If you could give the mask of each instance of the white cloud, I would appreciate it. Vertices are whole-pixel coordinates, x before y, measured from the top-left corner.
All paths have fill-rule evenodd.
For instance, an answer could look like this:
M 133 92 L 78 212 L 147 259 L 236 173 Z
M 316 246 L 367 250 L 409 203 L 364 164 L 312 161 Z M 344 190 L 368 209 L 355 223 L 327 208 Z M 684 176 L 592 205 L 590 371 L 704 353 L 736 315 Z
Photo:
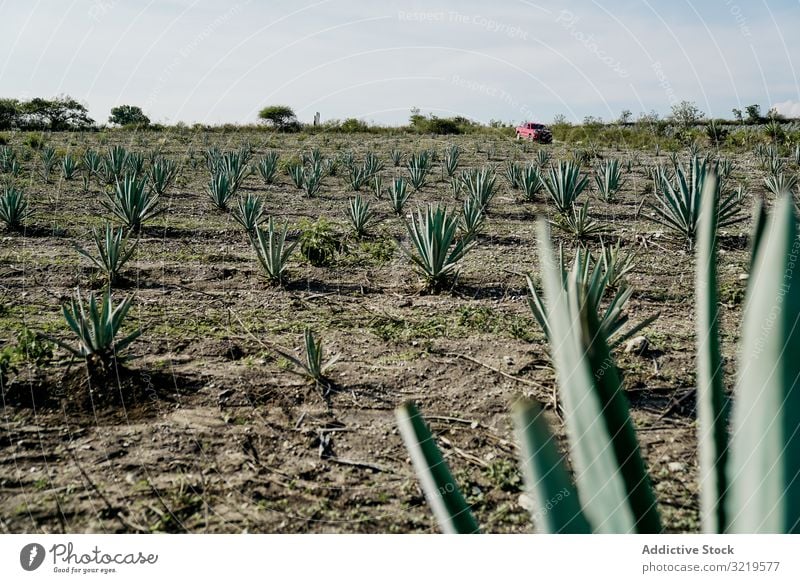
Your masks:
M 789 100 L 774 104 L 773 106 L 779 113 L 785 117 L 795 119 L 800 117 L 800 102 L 796 101 Z

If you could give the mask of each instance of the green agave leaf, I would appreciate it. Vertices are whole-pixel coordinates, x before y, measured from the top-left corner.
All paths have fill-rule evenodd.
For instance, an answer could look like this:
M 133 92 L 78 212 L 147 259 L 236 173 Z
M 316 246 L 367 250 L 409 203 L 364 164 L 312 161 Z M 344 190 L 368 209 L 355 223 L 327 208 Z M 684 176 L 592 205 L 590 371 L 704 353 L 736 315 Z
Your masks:
M 526 490 L 533 502 L 535 508 L 532 514 L 532 519 L 539 532 L 582 534 L 591 532 L 591 528 L 583 513 L 576 493 L 555 442 L 554 438 L 538 404 L 529 400 L 521 399 L 515 403 L 513 412 L 517 436 L 520 446 L 521 467 L 526 486 Z
M 397 409 L 396 413 L 399 429 L 428 502 L 442 530 L 449 534 L 470 534 L 479 532 L 479 527 L 438 448 L 430 431 L 415 405 L 407 401 Z
M 729 531 L 741 533 L 800 533 L 800 357 L 800 276 L 798 231 L 793 200 L 788 193 L 779 199 L 758 245 L 744 310 L 739 375 L 733 412 L 733 433 L 729 471 L 732 488 L 728 499 Z
M 715 197 L 716 177 L 712 174 L 706 180 L 701 198 L 702 204 L 698 233 L 695 289 L 697 312 L 696 330 L 697 344 L 697 393 L 700 499 L 701 525 L 704 532 L 711 533 L 724 532 L 727 522 L 725 503 L 728 487 L 726 468 L 728 452 L 728 436 L 729 408 L 723 384 L 723 367 L 719 335 L 719 311 L 716 266 L 716 243 L 718 223 L 718 205 Z
M 574 284 L 564 291 L 559 266 L 554 257 L 546 221 L 540 218 L 538 225 L 539 254 L 552 336 L 550 340 L 565 416 L 582 508 L 594 531 L 615 533 L 660 532 L 661 526 L 648 476 L 639 452 L 638 445 L 618 375 L 606 341 L 601 332 L 596 313 L 580 295 Z

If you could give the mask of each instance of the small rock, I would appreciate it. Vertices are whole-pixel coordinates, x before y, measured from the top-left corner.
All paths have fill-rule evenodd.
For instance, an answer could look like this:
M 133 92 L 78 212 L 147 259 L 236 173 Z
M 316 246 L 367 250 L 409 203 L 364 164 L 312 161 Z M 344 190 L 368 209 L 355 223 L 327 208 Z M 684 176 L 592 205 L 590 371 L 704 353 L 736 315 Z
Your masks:
M 645 336 L 641 335 L 631 339 L 626 344 L 625 353 L 641 354 L 646 351 L 649 345 L 649 341 Z
M 513 358 L 510 356 L 507 355 L 503 357 L 503 359 L 506 365 L 512 365 L 514 362 Z
M 738 280 L 743 281 L 748 279 L 749 278 L 749 274 L 747 273 L 742 273 L 738 275 Z
M 518 502 L 521 507 L 530 513 L 533 514 L 537 511 L 533 500 L 530 495 L 526 493 L 522 493 L 519 497 Z
M 667 466 L 668 470 L 673 473 L 682 472 L 685 470 L 685 466 L 683 463 L 679 462 L 670 462 Z

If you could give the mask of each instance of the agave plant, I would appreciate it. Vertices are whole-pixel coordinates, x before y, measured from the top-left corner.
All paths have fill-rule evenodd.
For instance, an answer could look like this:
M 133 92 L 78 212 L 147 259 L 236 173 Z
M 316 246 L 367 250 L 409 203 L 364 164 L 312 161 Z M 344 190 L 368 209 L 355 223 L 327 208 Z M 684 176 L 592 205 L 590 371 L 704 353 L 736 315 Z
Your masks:
M 410 196 L 406 181 L 402 177 L 398 177 L 393 180 L 391 187 L 388 190 L 391 207 L 395 214 L 399 216 L 402 215 L 405 206 Z
M 522 168 L 519 162 L 513 161 L 507 161 L 504 167 L 504 171 L 506 179 L 512 189 L 516 190 L 521 187 L 522 179 Z
M 384 168 L 384 164 L 377 156 L 374 152 L 368 152 L 365 156 L 363 167 L 364 167 L 367 179 L 371 179 Z
M 45 182 L 49 182 L 53 170 L 57 164 L 57 155 L 55 149 L 49 146 L 46 146 L 40 151 L 41 175 Z
M 464 171 L 461 176 L 462 182 L 466 191 L 468 196 L 477 198 L 484 210 L 488 209 L 490 203 L 494 196 L 495 192 L 496 175 L 493 170 L 484 167 L 479 170 Z
M 455 174 L 459 165 L 461 150 L 457 145 L 451 145 L 445 149 L 443 169 L 447 177 L 452 178 Z
M 602 200 L 609 203 L 614 201 L 616 195 L 625 183 L 621 176 L 621 168 L 618 160 L 614 159 L 609 159 L 600 164 L 596 171 L 595 178 L 598 194 Z
M 458 200 L 464 188 L 464 184 L 460 177 L 455 177 L 450 180 L 450 190 L 452 194 L 454 199 Z
M 369 227 L 376 221 L 376 215 L 370 208 L 370 203 L 360 195 L 356 195 L 355 197 L 350 199 L 348 205 L 348 219 L 357 237 L 362 237 L 368 234 Z
M 207 190 L 213 204 L 219 211 L 226 211 L 228 207 L 228 203 L 235 193 L 228 174 L 221 172 L 212 176 L 211 180 L 208 185 Z
M 670 180 L 665 174 L 659 174 L 656 180 L 655 193 L 658 205 L 649 204 L 654 214 L 651 219 L 683 236 L 691 249 L 694 245 L 699 219 L 704 184 L 708 177 L 713 174 L 715 189 L 712 193 L 719 207 L 719 227 L 729 226 L 743 220 L 744 216 L 737 216 L 740 204 L 737 192 L 722 193 L 714 170 L 710 164 L 696 157 L 692 159 L 688 172 L 680 164 L 676 169 L 674 180 Z
M 75 177 L 78 172 L 79 168 L 79 164 L 74 156 L 70 154 L 66 154 L 63 158 L 61 164 L 61 171 L 62 177 L 66 180 L 71 180 Z
M 305 177 L 305 170 L 303 165 L 297 162 L 293 162 L 288 164 L 286 168 L 289 176 L 296 189 L 303 189 L 304 185 Z
M 125 168 L 128 173 L 140 175 L 143 174 L 144 169 L 145 159 L 144 155 L 138 152 L 131 152 L 127 155 Z
M 373 191 L 376 199 L 378 200 L 382 199 L 384 192 L 383 181 L 383 177 L 379 174 L 374 176 L 372 181 Z
M 800 375 L 800 361 L 795 356 L 800 348 L 800 272 L 793 268 L 798 229 L 792 197 L 782 194 L 768 223 L 761 206 L 757 211 L 751 253 L 751 276 L 744 311 L 739 358 L 741 369 L 734 392 L 732 413 L 725 387 L 718 326 L 720 306 L 717 291 L 716 248 L 719 213 L 714 196 L 716 177 L 712 175 L 704 186 L 697 252 L 696 290 L 698 359 L 697 420 L 701 529 L 707 533 L 799 533 L 800 509 L 795 502 L 800 494 L 800 447 L 795 430 L 800 424 L 800 395 L 795 384 Z M 661 532 L 661 519 L 640 452 L 617 368 L 593 311 L 585 309 L 578 286 L 565 283 L 555 264 L 545 225 L 540 221 L 539 245 L 553 335 L 550 339 L 564 414 L 574 482 L 538 405 L 523 399 L 514 404 L 514 419 L 521 452 L 521 468 L 537 531 L 553 533 L 584 533 L 591 532 L 637 533 Z M 398 425 L 435 516 L 444 532 L 472 533 L 479 527 L 416 407 L 407 403 L 397 410 Z
M 0 172 L 5 173 L 10 173 L 12 166 L 16 161 L 16 153 L 11 146 L 7 146 L 3 145 L 5 146 L 0 146 Z
M 279 164 L 279 153 L 274 151 L 270 151 L 256 161 L 256 169 L 259 174 L 266 185 L 272 185 L 278 172 Z
M 10 184 L 5 186 L 2 195 L 0 195 L 0 219 L 6 226 L 7 230 L 19 230 L 23 225 L 24 221 L 32 215 L 32 211 L 29 206 L 26 196 L 22 190 Z
M 602 241 L 601 246 L 600 258 L 603 268 L 607 275 L 608 288 L 616 289 L 626 283 L 628 274 L 633 268 L 635 258 L 633 253 L 623 253 L 620 248 L 621 240 L 618 240 L 614 246 L 608 246 Z
M 595 314 L 599 328 L 612 349 L 624 342 L 657 319 L 658 314 L 648 317 L 640 323 L 623 330 L 629 319 L 624 310 L 633 292 L 632 288 L 621 278 L 615 264 L 604 261 L 595 261 L 587 249 L 579 249 L 576 253 L 571 269 L 566 266 L 562 249 L 559 253 L 559 259 L 556 263 L 564 289 L 574 289 L 586 310 Z M 532 278 L 529 274 L 526 278 L 530 293 L 528 300 L 530 309 L 549 341 L 553 341 L 552 325 L 548 319 L 549 313 L 542 296 L 537 290 Z
M 429 159 L 427 153 L 423 153 L 412 155 L 407 163 L 407 167 L 410 178 L 410 182 L 415 191 L 420 190 L 425 184 L 430 168 Z
M 369 178 L 367 169 L 362 165 L 355 164 L 348 167 L 348 182 L 351 189 L 357 192 L 366 184 Z
M 545 186 L 558 212 L 565 215 L 571 212 L 574 204 L 579 196 L 588 184 L 588 177 L 581 174 L 580 166 L 570 161 L 560 161 L 555 165 L 551 167 L 545 180 Z
M 247 195 L 238 199 L 237 208 L 233 215 L 234 219 L 242 226 L 249 235 L 254 235 L 265 215 L 264 204 L 262 198 L 251 193 L 247 193 Z
M 103 158 L 99 153 L 92 149 L 88 149 L 84 152 L 83 159 L 83 165 L 89 176 L 99 176 L 103 169 Z
M 536 160 L 538 165 L 542 170 L 549 163 L 550 159 L 550 153 L 545 150 L 541 149 L 537 151 Z
M 330 389 L 330 383 L 326 377 L 326 373 L 339 359 L 338 355 L 324 362 L 324 353 L 321 339 L 317 340 L 311 328 L 306 327 L 304 334 L 304 349 L 305 358 L 301 359 L 296 357 L 288 351 L 275 348 L 276 352 L 288 360 L 300 369 L 300 373 L 318 386 L 323 388 L 323 394 L 326 395 Z
M 125 235 L 122 229 L 114 229 L 110 223 L 106 223 L 103 233 L 92 228 L 92 237 L 96 254 L 91 254 L 76 244 L 75 248 L 78 252 L 92 262 L 99 270 L 103 272 L 109 284 L 115 284 L 119 279 L 120 273 L 126 263 L 134 253 L 138 240 L 129 245 L 129 236 Z
M 522 171 L 521 180 L 521 185 L 524 197 L 527 201 L 534 201 L 537 194 L 541 191 L 544 186 L 544 180 L 540 168 L 531 164 Z
M 399 167 L 402 162 L 403 156 L 402 152 L 396 149 L 392 149 L 390 152 L 390 158 L 392 162 L 395 167 Z
M 77 347 L 73 346 L 54 338 L 48 338 L 77 357 L 84 358 L 91 369 L 105 371 L 112 362 L 118 358 L 118 354 L 140 336 L 141 330 L 136 330 L 121 339 L 116 339 L 133 301 L 133 295 L 127 296 L 114 308 L 111 291 L 108 287 L 103 290 L 99 305 L 94 293 L 89 293 L 88 302 L 84 302 L 80 289 L 76 290 L 74 297 L 62 307 L 62 312 L 67 324 L 78 340 Z
M 157 155 L 152 161 L 149 167 L 147 176 L 153 191 L 159 196 L 163 195 L 174 182 L 177 177 L 178 171 L 178 166 L 174 161 Z
M 460 219 L 460 226 L 465 238 L 470 239 L 476 235 L 485 221 L 485 215 L 484 208 L 477 197 L 469 196 L 465 198 L 462 207 L 462 213 Z
M 422 209 L 417 211 L 416 217 L 412 216 L 411 221 L 406 223 L 407 230 L 413 245 L 413 252 L 401 245 L 401 249 L 412 261 L 431 289 L 436 289 L 442 286 L 452 277 L 456 275 L 459 262 L 474 245 L 472 238 L 464 237 L 460 239 L 456 237 L 459 221 L 459 217 L 450 213 L 447 209 L 440 206 L 429 205 L 423 215 Z
M 310 199 L 314 197 L 320 192 L 322 180 L 324 173 L 321 163 L 314 163 L 304 168 L 303 184 L 303 188 Z
M 266 231 L 258 227 L 255 231 L 255 236 L 251 238 L 251 242 L 256 252 L 257 258 L 269 280 L 278 284 L 283 281 L 288 265 L 288 260 L 298 241 L 293 242 L 287 245 L 286 240 L 288 229 L 288 220 L 280 230 L 276 228 L 272 216 L 268 220 Z
M 127 227 L 134 232 L 139 232 L 144 223 L 160 214 L 163 210 L 158 208 L 160 197 L 146 188 L 145 181 L 137 179 L 137 175 L 124 175 L 122 182 L 116 181 L 114 190 L 110 193 L 106 192 L 106 199 L 102 204 Z
M 798 180 L 796 176 L 779 173 L 779 174 L 766 177 L 764 181 L 766 187 L 773 195 L 778 196 L 786 192 L 790 192 L 797 186 Z
M 557 226 L 574 237 L 579 240 L 592 236 L 600 234 L 607 230 L 605 226 L 591 217 L 588 210 L 589 200 L 585 200 L 582 205 L 575 204 L 570 213 L 559 215 L 556 221 L 552 222 Z
M 106 155 L 102 159 L 102 170 L 103 178 L 107 184 L 113 184 L 123 178 L 126 173 L 127 165 L 127 161 L 129 154 L 125 148 L 118 145 L 108 148 Z

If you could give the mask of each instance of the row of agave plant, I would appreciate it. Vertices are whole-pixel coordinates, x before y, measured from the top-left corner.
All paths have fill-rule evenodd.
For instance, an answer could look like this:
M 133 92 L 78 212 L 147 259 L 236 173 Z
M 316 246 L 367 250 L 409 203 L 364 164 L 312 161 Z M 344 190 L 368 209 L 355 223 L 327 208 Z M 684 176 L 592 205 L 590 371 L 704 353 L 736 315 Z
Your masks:
M 93 373 L 106 374 L 119 353 L 140 335 L 140 330 L 133 331 L 123 337 L 119 334 L 134 299 L 131 293 L 115 306 L 112 297 L 112 289 L 119 281 L 123 267 L 135 252 L 142 225 L 162 213 L 161 198 L 176 181 L 179 169 L 174 161 L 156 153 L 146 157 L 139 153 L 130 152 L 121 146 L 113 146 L 103 155 L 89 148 L 77 164 L 68 154 L 62 161 L 63 177 L 69 181 L 74 177 L 69 170 L 75 162 L 84 174 L 85 191 L 87 181 L 96 178 L 105 188 L 101 202 L 120 226 L 115 228 L 109 221 L 100 229 L 91 229 L 92 250 L 75 245 L 76 251 L 91 262 L 104 276 L 106 285 L 99 297 L 92 293 L 85 299 L 79 288 L 62 309 L 64 319 L 77 340 L 76 346 L 54 338 L 46 337 L 77 357 L 84 358 Z M 0 219 L 11 229 L 20 229 L 32 211 L 21 189 L 8 182 L 0 199 Z M 42 152 L 43 163 L 52 156 L 49 148 Z
M 720 313 L 717 278 L 717 244 L 722 217 L 719 179 L 712 170 L 703 180 L 696 236 L 697 439 L 702 531 L 709 533 L 800 533 L 800 385 L 800 361 L 796 357 L 800 343 L 800 270 L 795 269 L 799 231 L 794 201 L 789 193 L 782 193 L 768 218 L 761 203 L 757 208 L 751 240 L 750 274 L 742 323 L 737 381 L 731 398 L 726 390 L 719 329 Z M 596 301 L 598 282 L 584 257 L 568 269 L 554 257 L 546 221 L 538 221 L 539 260 L 545 297 L 534 299 L 539 321 L 545 323 L 566 429 L 570 469 L 539 403 L 521 397 L 512 406 L 518 444 L 521 466 L 535 530 L 547 533 L 658 533 L 663 529 L 656 496 L 641 453 L 613 352 L 614 332 Z M 443 532 L 479 533 L 479 526 L 418 408 L 409 402 L 396 409 L 397 423 L 426 497 Z
M 451 180 L 456 196 L 466 193 L 459 213 L 435 204 L 419 210 L 405 223 L 412 247 L 401 246 L 430 288 L 440 288 L 457 276 L 459 263 L 476 244 L 476 238 L 496 190 L 496 174 L 491 168 L 458 171 L 460 151 L 456 146 L 445 149 L 442 168 Z M 106 194 L 105 205 L 127 231 L 106 225 L 105 232 L 94 232 L 95 253 L 78 250 L 106 274 L 110 288 L 137 245 L 129 237 L 139 232 L 143 223 L 160 213 L 159 198 L 176 177 L 176 164 L 154 155 L 145 171 L 143 157 L 114 146 L 98 161 L 86 163 L 102 181 L 114 176 L 114 188 Z M 284 166 L 296 185 L 312 197 L 318 192 L 322 177 L 336 175 L 340 164 L 346 166 L 351 187 L 356 191 L 371 180 L 378 200 L 387 195 L 392 212 L 402 217 L 412 189 L 421 189 L 437 155 L 433 150 L 411 155 L 406 163 L 410 178 L 395 177 L 387 190 L 383 188 L 380 173 L 384 164 L 369 151 L 361 163 L 348 154 L 330 160 L 314 149 L 298 163 Z M 553 223 L 580 236 L 604 232 L 588 215 L 587 204 L 575 204 L 589 181 L 574 161 L 558 161 L 544 171 L 550 157 L 541 149 L 536 161 L 525 167 L 513 162 L 506 165 L 505 174 L 511 188 L 521 188 L 529 200 L 545 188 L 560 217 Z M 694 241 L 705 177 L 711 170 L 711 162 L 694 157 L 687 174 L 675 158 L 673 172 L 659 167 L 653 172 L 659 206 L 653 206 L 654 219 L 684 235 L 691 245 Z M 232 215 L 244 228 L 268 280 L 279 283 L 285 279 L 289 259 L 298 242 L 288 242 L 288 223 L 279 226 L 266 214 L 263 199 L 250 193 L 240 198 Z M 211 176 L 208 191 L 215 208 L 228 211 L 230 201 L 249 174 L 258 173 L 267 185 L 274 183 L 280 166 L 278 153 L 270 152 L 252 164 L 252 148 L 244 147 L 227 153 L 213 147 L 206 152 L 206 164 Z M 347 216 L 356 236 L 363 237 L 377 220 L 377 214 L 366 199 L 358 194 L 348 201 Z M 9 188 L 0 200 L 0 217 L 10 225 L 19 225 L 30 212 L 20 190 Z M 598 167 L 595 178 L 598 190 L 609 201 L 623 184 L 619 162 L 609 159 Z M 616 277 L 608 289 L 617 289 L 608 314 L 607 330 L 617 332 L 625 321 L 621 311 L 631 292 L 628 287 L 617 287 Z M 721 196 L 717 190 L 721 227 L 741 219 L 735 216 L 735 207 L 741 200 L 741 194 Z M 548 333 L 543 306 L 531 282 L 534 315 Z M 713 170 L 725 172 L 725 166 L 717 162 Z M 88 151 L 85 159 L 94 160 L 96 156 Z M 616 261 L 605 260 L 612 270 Z

